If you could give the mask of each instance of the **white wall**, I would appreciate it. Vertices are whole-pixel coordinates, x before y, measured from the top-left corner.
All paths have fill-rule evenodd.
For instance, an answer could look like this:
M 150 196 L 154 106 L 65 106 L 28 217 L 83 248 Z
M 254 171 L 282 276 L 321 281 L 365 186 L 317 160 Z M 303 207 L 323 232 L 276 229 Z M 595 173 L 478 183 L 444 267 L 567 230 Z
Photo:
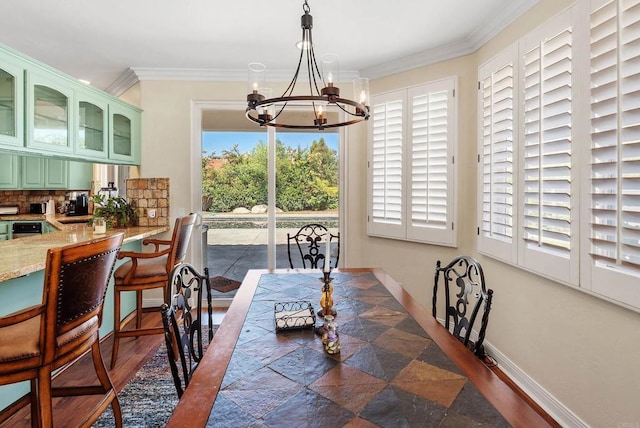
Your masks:
M 359 124 L 346 129 L 346 152 L 348 166 L 346 180 L 346 255 L 349 267 L 375 266 L 383 268 L 425 306 L 430 306 L 433 272 L 436 260 L 447 261 L 460 253 L 474 256 L 482 263 L 489 286 L 495 290 L 494 303 L 487 334 L 487 342 L 535 382 L 526 386 L 547 400 L 557 400 L 570 410 L 565 414 L 549 409 L 568 424 L 584 422 L 594 427 L 640 426 L 640 362 L 640 315 L 570 288 L 480 255 L 476 253 L 476 98 L 477 66 L 523 34 L 570 4 L 568 0 L 541 0 L 536 7 L 473 55 L 410 71 L 371 82 L 371 90 L 375 94 L 456 74 L 459 79 L 459 168 L 457 201 L 459 217 L 457 223 L 459 245 L 456 249 L 368 237 L 366 231 L 366 124 Z M 143 81 L 133 91 L 143 111 L 141 177 L 171 177 L 171 218 L 181 213 L 199 209 L 190 206 L 192 187 L 190 179 L 191 151 L 191 102 L 197 100 L 238 102 L 244 100 L 246 87 L 243 83 L 153 81 Z

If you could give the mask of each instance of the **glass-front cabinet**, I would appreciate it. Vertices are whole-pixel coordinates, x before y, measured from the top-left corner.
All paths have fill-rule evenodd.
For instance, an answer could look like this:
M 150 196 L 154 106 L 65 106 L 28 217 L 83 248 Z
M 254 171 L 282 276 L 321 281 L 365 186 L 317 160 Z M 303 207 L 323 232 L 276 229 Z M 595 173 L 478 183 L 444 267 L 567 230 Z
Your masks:
M 26 110 L 27 136 L 26 146 L 29 148 L 58 153 L 72 153 L 72 123 L 73 89 L 70 85 L 66 85 L 58 79 L 52 79 L 40 71 L 31 70 L 27 71 L 27 106 Z
M 87 94 L 76 92 L 76 101 L 78 108 L 77 118 L 78 122 L 74 152 L 88 159 L 99 160 L 107 159 L 108 153 L 108 103 L 104 100 Z
M 67 160 L 90 161 L 111 164 L 140 165 L 140 132 L 141 110 L 99 90 L 83 84 L 75 79 L 0 44 L 0 151 L 29 156 L 56 156 Z
M 138 142 L 140 141 L 140 125 L 139 121 L 140 115 L 136 109 L 119 104 L 110 104 L 110 120 L 109 127 L 110 135 L 109 158 L 135 164 L 139 163 L 140 155 L 140 147 Z
M 24 106 L 24 69 L 11 57 L 0 52 L 0 146 L 23 146 Z

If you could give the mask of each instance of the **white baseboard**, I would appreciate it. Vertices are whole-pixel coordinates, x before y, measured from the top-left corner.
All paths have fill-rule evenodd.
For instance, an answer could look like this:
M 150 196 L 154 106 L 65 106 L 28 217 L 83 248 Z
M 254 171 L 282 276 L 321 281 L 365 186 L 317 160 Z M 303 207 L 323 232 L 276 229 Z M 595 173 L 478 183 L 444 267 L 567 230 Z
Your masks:
M 500 370 L 504 373 L 530 397 L 538 404 L 557 422 L 562 426 L 581 428 L 587 428 L 590 426 L 582 420 L 561 402 L 533 379 L 486 340 L 484 342 L 485 352 L 496 361 Z
M 485 339 L 483 343 L 485 349 L 485 353 L 494 359 L 503 373 L 507 376 L 533 400 L 539 405 L 557 422 L 562 426 L 568 426 L 578 428 L 589 428 L 589 425 L 582 420 L 569 409 L 567 407 L 509 359 L 494 346 L 490 342 Z M 472 330 L 470 340 L 476 341 L 478 337 L 477 331 Z M 437 321 L 444 326 L 445 320 L 437 318 Z

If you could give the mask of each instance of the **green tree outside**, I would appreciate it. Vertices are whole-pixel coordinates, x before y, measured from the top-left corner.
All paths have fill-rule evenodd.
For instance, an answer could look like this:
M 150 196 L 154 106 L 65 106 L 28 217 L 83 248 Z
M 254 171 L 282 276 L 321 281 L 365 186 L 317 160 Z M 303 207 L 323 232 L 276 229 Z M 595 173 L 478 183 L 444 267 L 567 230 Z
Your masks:
M 285 147 L 281 140 L 276 140 L 276 206 L 284 211 L 325 210 L 338 208 L 338 161 L 336 151 L 329 148 L 323 138 L 313 141 L 308 149 Z M 250 153 L 240 154 L 237 144 L 232 150 L 222 152 L 222 156 L 218 156 L 214 153 L 207 157 L 203 157 L 202 166 L 203 188 L 203 211 L 229 212 L 238 207 L 248 208 L 260 204 L 267 204 L 267 181 L 268 147 L 264 141 L 260 141 Z M 213 166 L 217 160 L 217 167 Z

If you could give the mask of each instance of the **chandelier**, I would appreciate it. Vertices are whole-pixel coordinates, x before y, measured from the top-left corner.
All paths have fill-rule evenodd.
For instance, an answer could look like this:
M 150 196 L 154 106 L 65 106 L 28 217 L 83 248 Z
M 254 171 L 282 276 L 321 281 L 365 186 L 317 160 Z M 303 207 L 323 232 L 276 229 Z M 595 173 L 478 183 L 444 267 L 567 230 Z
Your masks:
M 353 81 L 354 99 L 341 98 L 340 94 L 337 55 L 329 54 L 321 57 L 321 68 L 316 59 L 312 37 L 313 20 L 307 0 L 305 0 L 303 6 L 304 15 L 301 16 L 302 39 L 298 44 L 301 51 L 296 70 L 292 80 L 281 96 L 271 98 L 271 89 L 264 86 L 266 66 L 259 63 L 249 63 L 249 73 L 246 118 L 262 126 L 298 129 L 313 129 L 320 130 L 354 124 L 369 119 L 369 107 L 367 103 L 369 92 L 368 78 L 358 78 Z M 311 107 L 313 115 L 306 120 L 291 120 L 291 117 L 283 113 L 289 106 L 294 107 Z M 300 95 L 294 92 L 304 62 L 306 66 L 308 81 L 308 94 Z

